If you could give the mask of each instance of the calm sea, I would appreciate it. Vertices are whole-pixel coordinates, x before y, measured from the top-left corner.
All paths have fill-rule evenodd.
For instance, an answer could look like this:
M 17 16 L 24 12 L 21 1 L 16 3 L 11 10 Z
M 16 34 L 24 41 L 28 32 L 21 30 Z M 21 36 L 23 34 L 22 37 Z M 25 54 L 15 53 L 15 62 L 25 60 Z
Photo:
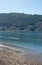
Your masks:
M 39 51 L 42 52 L 42 32 L 21 32 L 17 31 L 19 32 L 0 32 L 0 44 L 1 44 L 14 45 L 26 48 L 34 49 Z

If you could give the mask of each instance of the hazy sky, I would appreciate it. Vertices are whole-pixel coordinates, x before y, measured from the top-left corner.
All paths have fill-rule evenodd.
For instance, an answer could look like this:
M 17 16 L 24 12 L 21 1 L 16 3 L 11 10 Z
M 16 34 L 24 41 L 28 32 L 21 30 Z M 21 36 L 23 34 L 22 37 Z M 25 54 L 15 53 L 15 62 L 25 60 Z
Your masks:
M 30 14 L 42 14 L 42 0 L 0 0 L 0 13 L 13 12 L 25 13 Z

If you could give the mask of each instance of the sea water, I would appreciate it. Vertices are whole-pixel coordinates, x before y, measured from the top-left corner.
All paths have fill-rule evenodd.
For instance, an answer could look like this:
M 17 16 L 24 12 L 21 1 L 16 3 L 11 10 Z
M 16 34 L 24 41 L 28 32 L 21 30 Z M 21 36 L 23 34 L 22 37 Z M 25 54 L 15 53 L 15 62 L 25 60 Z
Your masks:
M 14 45 L 26 48 L 33 49 L 38 51 L 42 53 L 42 32 L 22 32 L 17 31 L 13 32 L 0 32 L 0 45 L 3 44 L 4 45 L 5 44 L 10 45 Z

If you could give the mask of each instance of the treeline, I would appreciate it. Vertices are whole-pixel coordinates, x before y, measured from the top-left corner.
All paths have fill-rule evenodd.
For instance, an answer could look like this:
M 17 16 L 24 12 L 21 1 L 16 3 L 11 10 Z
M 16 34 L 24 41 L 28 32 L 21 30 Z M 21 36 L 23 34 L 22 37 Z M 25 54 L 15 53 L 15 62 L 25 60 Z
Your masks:
M 18 13 L 0 13 L 0 31 L 19 31 L 17 30 L 21 31 L 19 30 L 23 31 L 21 30 L 26 31 L 42 31 L 42 15 L 35 15 L 37 14 L 34 15 L 30 14 Z

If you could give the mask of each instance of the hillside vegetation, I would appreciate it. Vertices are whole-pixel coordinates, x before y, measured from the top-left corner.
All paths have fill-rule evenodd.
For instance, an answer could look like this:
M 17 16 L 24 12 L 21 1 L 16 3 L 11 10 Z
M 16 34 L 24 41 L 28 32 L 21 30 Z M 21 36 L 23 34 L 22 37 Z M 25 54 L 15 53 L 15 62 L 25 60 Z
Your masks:
M 37 14 L 34 15 L 21 13 L 0 13 L 0 31 L 19 31 L 17 30 L 22 31 L 42 31 L 42 15 L 35 15 Z

